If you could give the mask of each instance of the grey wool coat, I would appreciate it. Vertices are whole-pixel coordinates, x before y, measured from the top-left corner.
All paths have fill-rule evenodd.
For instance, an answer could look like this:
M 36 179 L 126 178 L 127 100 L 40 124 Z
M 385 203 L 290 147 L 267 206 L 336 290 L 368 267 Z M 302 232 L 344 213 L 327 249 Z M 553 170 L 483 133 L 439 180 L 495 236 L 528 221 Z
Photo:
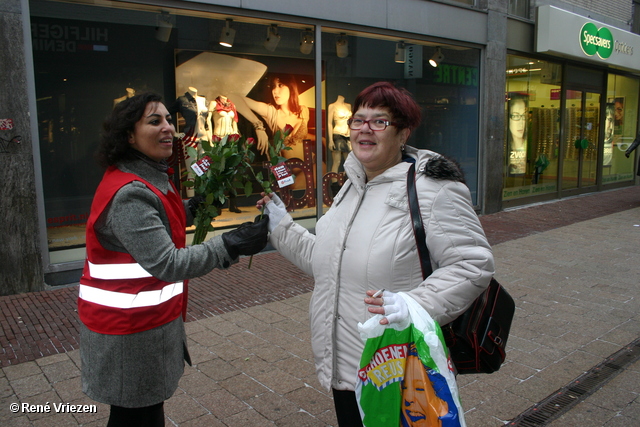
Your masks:
M 106 404 L 132 408 L 149 406 L 162 402 L 173 395 L 184 370 L 184 360 L 189 361 L 183 321 L 180 317 L 168 323 L 147 331 L 126 335 L 111 335 L 96 333 L 81 324 L 80 335 L 80 348 L 82 367 L 82 389 L 90 398 Z M 180 249 L 176 248 L 171 239 L 169 222 L 160 199 L 142 182 L 135 181 L 121 188 L 95 224 L 96 233 L 102 245 L 109 250 L 129 253 L 149 273 L 163 281 L 177 281 L 204 275 L 214 268 L 225 268 L 237 261 L 230 258 L 219 235 L 204 243 Z M 119 170 L 140 176 L 166 194 L 170 189 L 165 165 L 139 155 L 137 159 L 118 163 Z M 185 204 L 188 224 L 193 220 Z

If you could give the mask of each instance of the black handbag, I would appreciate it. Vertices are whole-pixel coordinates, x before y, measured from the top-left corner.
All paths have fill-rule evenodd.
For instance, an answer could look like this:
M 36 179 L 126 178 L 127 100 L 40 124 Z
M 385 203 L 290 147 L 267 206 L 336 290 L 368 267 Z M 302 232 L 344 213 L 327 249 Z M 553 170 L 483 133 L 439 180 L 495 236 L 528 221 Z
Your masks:
M 446 343 L 449 348 L 450 356 L 459 374 L 491 373 L 497 371 L 505 359 L 506 354 L 505 350 L 508 336 L 515 310 L 515 304 L 513 299 L 508 293 L 493 277 L 488 287 L 473 303 L 468 309 L 455 320 L 441 327 Z M 415 165 L 411 164 L 407 177 L 407 189 L 411 218 L 424 278 L 432 274 L 432 269 L 428 249 L 426 245 L 426 234 L 424 229 L 415 186 Z

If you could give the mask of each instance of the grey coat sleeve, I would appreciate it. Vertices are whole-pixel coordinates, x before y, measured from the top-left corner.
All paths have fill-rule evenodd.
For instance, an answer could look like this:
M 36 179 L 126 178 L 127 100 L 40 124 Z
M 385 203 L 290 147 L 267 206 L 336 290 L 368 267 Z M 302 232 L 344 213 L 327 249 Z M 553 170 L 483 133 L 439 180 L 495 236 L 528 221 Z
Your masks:
M 492 251 L 478 218 L 472 206 L 468 188 L 460 182 L 444 181 L 433 185 L 422 186 L 423 190 L 419 196 L 421 212 L 425 223 L 428 247 L 432 261 L 433 273 L 417 288 L 409 292 L 430 314 L 437 321 L 443 325 L 455 319 L 486 289 L 494 273 L 494 261 Z
M 170 234 L 167 215 L 159 198 L 143 184 L 139 182 L 133 182 L 118 190 L 106 212 L 106 218 L 101 227 L 96 229 L 100 240 L 108 249 L 129 253 L 142 267 L 156 278 L 166 281 L 177 281 L 201 276 L 216 268 L 228 268 L 234 261 L 225 249 L 221 236 L 216 236 L 201 244 L 178 249 L 174 244 Z

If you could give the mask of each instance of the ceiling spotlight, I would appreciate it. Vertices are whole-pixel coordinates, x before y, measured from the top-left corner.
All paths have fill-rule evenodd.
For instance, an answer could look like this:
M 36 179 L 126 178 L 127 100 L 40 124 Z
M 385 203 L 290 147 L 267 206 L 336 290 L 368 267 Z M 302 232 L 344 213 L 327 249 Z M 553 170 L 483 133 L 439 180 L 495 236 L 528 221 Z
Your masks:
M 395 56 L 395 62 L 398 63 L 405 63 L 406 59 L 406 51 L 405 44 L 403 41 L 399 41 L 401 42 L 396 43 Z
M 439 64 L 444 60 L 444 56 L 442 52 L 440 47 L 437 47 L 436 50 L 435 54 L 433 55 L 429 61 L 429 64 L 433 67 L 438 67 Z
M 155 35 L 156 39 L 163 42 L 168 42 L 170 38 L 171 33 L 173 26 L 173 20 L 171 15 L 166 11 L 161 11 L 161 15 L 157 15 L 157 23 Z
M 267 29 L 267 35 L 266 39 L 264 43 L 264 47 L 269 51 L 273 52 L 276 48 L 281 38 L 281 37 L 278 33 L 278 29 L 276 24 L 271 24 Z
M 348 47 L 348 41 L 347 37 L 345 33 L 341 33 L 336 40 L 336 51 L 337 55 L 339 58 L 343 58 L 347 57 L 349 52 Z
M 230 27 L 230 23 L 232 22 L 232 19 L 226 19 L 226 23 L 222 31 L 220 39 L 219 44 L 225 47 L 232 47 L 235 36 L 236 30 Z
M 301 33 L 300 48 L 300 52 L 306 55 L 311 53 L 313 49 L 314 39 L 314 35 L 312 31 L 307 29 Z

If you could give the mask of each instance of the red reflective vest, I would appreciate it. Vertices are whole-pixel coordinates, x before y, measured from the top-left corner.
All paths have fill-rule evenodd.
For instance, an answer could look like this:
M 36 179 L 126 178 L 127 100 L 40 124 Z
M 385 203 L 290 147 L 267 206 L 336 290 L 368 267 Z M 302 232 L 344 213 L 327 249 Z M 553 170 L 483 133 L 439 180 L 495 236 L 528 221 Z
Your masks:
M 87 256 L 79 287 L 78 310 L 80 320 L 91 330 L 98 333 L 122 335 L 136 333 L 154 328 L 175 320 L 181 314 L 186 315 L 187 297 L 187 280 L 171 283 L 157 279 L 142 268 L 129 253 L 116 252 L 105 249 L 99 242 L 94 229 L 95 222 L 120 188 L 133 181 L 142 182 L 159 197 L 163 204 L 170 223 L 172 239 L 177 248 L 184 248 L 186 240 L 185 226 L 186 216 L 182 202 L 175 187 L 165 195 L 153 185 L 134 174 L 125 173 L 113 166 L 108 168 L 95 194 L 86 228 L 86 244 Z

